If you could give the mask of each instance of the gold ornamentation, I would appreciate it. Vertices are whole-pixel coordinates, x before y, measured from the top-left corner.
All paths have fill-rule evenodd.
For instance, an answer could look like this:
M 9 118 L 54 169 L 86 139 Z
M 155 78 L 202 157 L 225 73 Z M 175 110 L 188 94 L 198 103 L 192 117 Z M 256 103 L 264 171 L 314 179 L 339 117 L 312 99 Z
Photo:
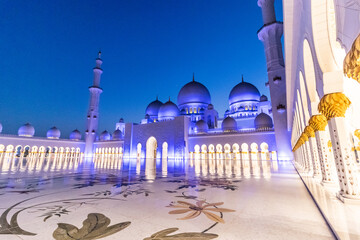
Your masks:
M 329 146 L 327 147 L 331 149 L 332 147 L 332 143 L 330 139 L 327 144 Z
M 354 134 L 360 141 L 360 129 L 356 129 L 354 133 Z
M 344 74 L 348 77 L 360 82 L 360 60 L 359 62 L 360 56 L 360 34 L 355 40 L 350 50 L 346 56 L 343 63 Z
M 327 127 L 327 120 L 325 116 L 321 114 L 317 115 L 313 115 L 310 119 L 309 122 L 309 126 L 311 126 L 315 132 L 318 131 L 325 131 L 326 125 Z
M 321 100 L 318 106 L 318 109 L 320 113 L 321 113 L 329 120 L 335 117 L 345 117 L 345 113 L 347 109 L 351 103 L 349 99 L 343 93 L 339 92 L 337 93 L 332 93 L 324 95 Z
M 315 133 L 312 127 L 310 126 L 306 126 L 308 127 L 305 127 L 304 131 L 305 135 L 309 138 L 311 137 L 315 137 Z

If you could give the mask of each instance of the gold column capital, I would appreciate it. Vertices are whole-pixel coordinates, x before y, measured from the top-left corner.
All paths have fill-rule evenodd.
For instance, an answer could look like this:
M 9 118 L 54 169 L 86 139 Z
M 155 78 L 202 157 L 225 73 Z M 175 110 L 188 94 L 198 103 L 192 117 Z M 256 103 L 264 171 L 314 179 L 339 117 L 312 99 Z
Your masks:
M 300 139 L 302 139 L 304 143 L 307 141 L 308 141 L 308 136 L 304 133 L 302 133 L 300 137 Z
M 332 93 L 324 95 L 321 100 L 318 106 L 318 109 L 320 113 L 321 113 L 329 120 L 335 117 L 345 117 L 345 113 L 347 109 L 351 103 L 344 93 L 338 92 L 336 93 Z
M 315 133 L 313 128 L 311 126 L 307 126 L 306 128 L 305 126 L 304 133 L 308 138 L 313 137 L 315 137 Z
M 309 122 L 309 126 L 311 126 L 314 131 L 325 131 L 325 129 L 327 125 L 327 120 L 325 116 L 321 114 L 317 115 L 313 115 L 310 119 Z

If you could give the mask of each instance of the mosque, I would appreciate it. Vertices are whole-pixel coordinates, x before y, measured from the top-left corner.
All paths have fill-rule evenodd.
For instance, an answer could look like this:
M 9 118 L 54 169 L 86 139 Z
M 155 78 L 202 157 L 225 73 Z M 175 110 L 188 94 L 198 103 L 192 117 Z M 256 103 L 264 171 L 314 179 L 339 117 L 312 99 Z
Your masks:
M 265 84 L 270 87 L 271 102 L 266 95 L 261 95 L 258 89 L 249 81 L 245 81 L 243 77 L 236 86 L 229 90 L 228 109 L 225 113 L 219 114 L 211 100 L 211 94 L 204 84 L 196 81 L 194 77 L 179 90 L 176 103 L 170 100 L 163 102 L 157 98 L 146 107 L 144 117 L 139 123 L 127 123 L 122 119 L 115 124 L 114 132 L 99 131 L 98 121 L 100 116 L 99 111 L 100 96 L 103 91 L 100 86 L 101 76 L 103 72 L 101 66 L 103 62 L 99 53 L 95 61 L 93 84 L 89 87 L 90 95 L 90 100 L 85 131 L 74 130 L 68 138 L 62 138 L 60 130 L 55 127 L 49 128 L 46 137 L 35 137 L 35 128 L 29 122 L 19 128 L 17 135 L 0 134 L 0 152 L 13 153 L 17 155 L 40 154 L 64 154 L 70 156 L 83 156 L 90 159 L 95 156 L 113 154 L 126 158 L 153 158 L 186 159 L 200 153 L 222 153 L 252 155 L 253 159 L 261 156 L 271 159 L 290 160 L 292 156 L 289 138 L 289 132 L 286 127 L 285 78 L 285 71 L 281 46 L 282 23 L 277 23 L 277 32 L 273 33 L 273 26 L 264 25 L 259 32 L 259 39 L 264 42 L 268 65 L 268 75 L 269 81 Z M 263 10 L 264 22 L 269 11 L 274 14 L 274 6 Z

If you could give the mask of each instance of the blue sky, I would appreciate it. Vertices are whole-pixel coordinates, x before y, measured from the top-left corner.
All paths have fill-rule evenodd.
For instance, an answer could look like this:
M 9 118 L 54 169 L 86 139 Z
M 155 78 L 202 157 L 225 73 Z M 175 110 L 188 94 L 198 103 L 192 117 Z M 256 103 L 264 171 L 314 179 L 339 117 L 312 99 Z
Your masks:
M 261 11 L 256 0 L 117 0 L 112 1 L 102 0 L 69 0 L 35 1 L 3 0 L 1 6 L 3 11 L 0 20 L 1 37 L 0 42 L 1 69 L 0 74 L 0 121 L 3 126 L 3 133 L 16 134 L 19 127 L 26 122 L 33 124 L 36 130 L 35 135 L 43 136 L 50 127 L 57 126 L 62 132 L 62 137 L 66 138 L 75 127 L 83 133 L 85 129 L 86 115 L 89 99 L 88 87 L 92 84 L 93 70 L 98 50 L 102 51 L 104 73 L 101 82 L 103 91 L 100 102 L 100 132 L 104 130 L 113 131 L 116 122 L 122 117 L 128 122 L 138 122 L 143 118 L 146 106 L 158 96 L 164 103 L 169 97 L 176 103 L 177 95 L 181 87 L 192 79 L 193 71 L 196 80 L 206 85 L 210 92 L 214 106 L 222 117 L 228 106 L 228 96 L 232 88 L 241 81 L 241 77 L 257 86 L 261 93 L 269 96 L 269 92 L 265 84 L 267 80 L 265 59 L 263 45 L 257 38 L 256 32 L 262 25 Z M 275 0 L 277 19 L 282 21 L 282 8 L 280 0 Z

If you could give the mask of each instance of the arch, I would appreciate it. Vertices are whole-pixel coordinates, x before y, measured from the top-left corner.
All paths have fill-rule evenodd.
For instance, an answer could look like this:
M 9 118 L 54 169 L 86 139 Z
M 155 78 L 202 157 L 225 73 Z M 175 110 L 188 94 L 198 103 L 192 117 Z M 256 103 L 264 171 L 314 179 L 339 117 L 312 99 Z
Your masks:
M 310 102 L 312 103 L 311 106 L 311 111 L 312 115 L 316 114 L 318 113 L 317 106 L 320 100 L 319 101 L 319 96 L 316 87 L 316 78 L 314 66 L 314 62 L 313 55 L 311 51 L 309 43 L 307 39 L 305 39 L 303 45 L 303 56 L 304 66 L 305 78 L 306 86 Z
M 316 54 L 319 64 L 323 72 L 329 72 L 342 69 L 342 65 L 345 55 L 345 51 L 337 40 L 335 8 L 334 1 L 332 0 L 317 0 L 315 1 L 311 1 L 311 10 L 312 26 L 313 36 Z
M 60 153 L 64 153 L 64 147 L 60 147 L 59 150 Z
M 157 141 L 155 137 L 151 137 L 147 140 L 146 145 L 146 157 L 147 159 L 151 159 L 156 158 L 157 148 Z
M 5 146 L 2 144 L 0 144 L 0 153 L 5 151 Z
M 207 147 L 204 143 L 201 147 L 201 149 L 202 153 L 206 153 L 207 151 Z
M 26 157 L 29 155 L 30 151 L 30 149 L 31 149 L 29 145 L 26 145 L 23 150 L 23 154 L 25 158 Z
M 265 142 L 264 142 L 260 144 L 260 148 L 262 152 L 264 151 L 268 151 L 268 144 Z
M 304 120 L 306 124 L 309 121 L 310 117 L 309 113 L 308 96 L 307 92 L 305 88 L 305 84 L 303 75 L 301 71 L 299 72 L 299 76 L 300 94 L 301 102 L 303 107 L 304 115 L 305 119 Z
M 200 151 L 200 146 L 198 144 L 194 146 L 194 151 L 195 153 L 199 153 Z
M 45 153 L 45 147 L 44 146 L 40 146 L 39 149 L 39 153 Z
M 38 147 L 36 146 L 32 146 L 31 151 L 33 153 L 37 153 L 38 151 Z
M 22 152 L 22 146 L 21 145 L 17 145 L 15 148 L 15 155 L 19 157 L 20 157 L 20 156 Z
M 222 152 L 222 145 L 221 144 L 217 144 L 216 146 L 216 150 L 218 153 Z
M 142 145 L 143 144 L 139 143 L 137 145 L 137 157 L 141 157 Z
M 215 151 L 215 146 L 212 144 L 211 143 L 208 147 L 210 153 L 214 153 Z
M 247 143 L 244 143 L 241 145 L 241 149 L 243 152 L 247 152 L 249 148 Z
M 80 151 L 81 151 L 79 147 L 76 148 L 76 153 L 80 153 Z
M 14 150 L 14 146 L 12 145 L 7 145 L 6 147 L 6 151 L 7 153 L 15 151 Z
M 162 156 L 163 160 L 167 159 L 168 157 L 168 143 L 166 142 L 165 141 L 162 145 Z
M 70 152 L 70 148 L 68 147 L 66 147 L 65 150 L 66 153 L 69 153 Z
M 119 147 L 119 153 L 123 153 L 123 148 L 121 147 Z
M 239 144 L 235 143 L 234 143 L 232 147 L 233 152 L 235 153 L 239 152 L 240 147 Z
M 224 145 L 224 149 L 225 153 L 230 153 L 231 152 L 231 148 L 230 143 L 229 145 L 228 143 Z
M 251 151 L 253 152 L 257 152 L 258 150 L 258 145 L 256 143 L 252 143 L 250 146 Z
M 54 146 L 53 149 L 53 153 L 57 153 L 58 151 L 58 147 Z

